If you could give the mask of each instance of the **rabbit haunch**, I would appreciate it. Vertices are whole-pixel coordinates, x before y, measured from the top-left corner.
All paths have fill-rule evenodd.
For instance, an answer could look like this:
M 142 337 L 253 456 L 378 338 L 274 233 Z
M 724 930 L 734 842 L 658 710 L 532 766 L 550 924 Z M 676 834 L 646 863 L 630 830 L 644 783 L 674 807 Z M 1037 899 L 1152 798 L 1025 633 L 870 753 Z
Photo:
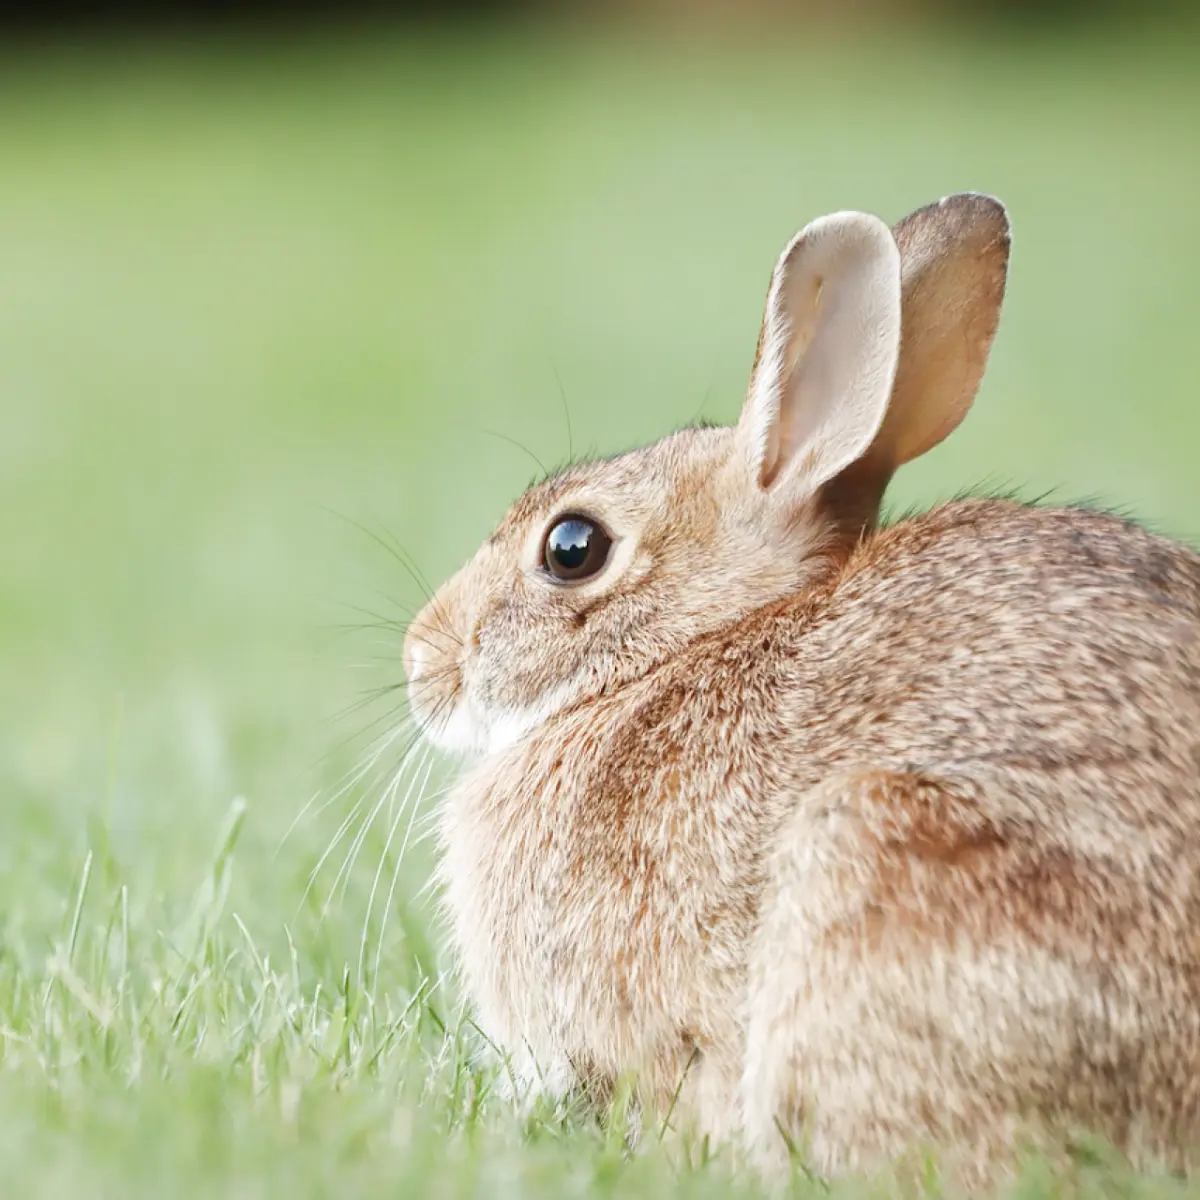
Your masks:
M 575 467 L 523 495 L 485 545 L 417 617 L 404 648 L 414 712 L 432 741 L 475 755 L 441 811 L 442 881 L 462 976 L 484 1029 L 527 1085 L 603 1095 L 617 1075 L 633 1072 L 640 1106 L 682 1131 L 730 1142 L 767 1170 L 784 1167 L 790 1142 L 821 1172 L 875 1168 L 911 1148 L 940 1147 L 969 1181 L 996 1175 L 1028 1137 L 1050 1145 L 1077 1128 L 1105 1135 L 1134 1156 L 1186 1167 L 1200 1133 L 1200 704 L 1200 560 L 1189 550 L 1106 514 L 962 500 L 882 530 L 877 511 L 891 474 L 955 429 L 975 398 L 998 319 L 1008 265 L 1008 218 L 994 199 L 962 194 L 916 212 L 891 230 L 874 217 L 846 212 L 815 221 L 787 246 L 774 271 L 742 419 L 730 429 L 685 430 L 634 454 Z M 612 539 L 591 575 L 566 585 L 545 568 L 544 539 L 563 515 Z

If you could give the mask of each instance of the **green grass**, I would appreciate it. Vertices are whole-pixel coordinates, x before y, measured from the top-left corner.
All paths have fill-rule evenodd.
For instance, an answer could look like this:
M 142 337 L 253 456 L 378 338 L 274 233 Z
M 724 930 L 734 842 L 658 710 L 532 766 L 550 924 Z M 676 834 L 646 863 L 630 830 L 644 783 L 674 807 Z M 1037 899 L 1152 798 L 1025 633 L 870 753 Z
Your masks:
M 382 813 L 342 871 L 364 813 L 384 792 L 375 774 L 338 798 L 338 784 L 389 721 L 389 695 L 339 718 L 363 691 L 397 681 L 396 640 L 359 613 L 417 601 L 415 584 L 355 523 L 395 536 L 435 580 L 465 557 L 535 468 L 501 433 L 548 462 L 567 456 L 566 397 L 575 449 L 618 450 L 697 416 L 733 419 L 748 367 L 769 266 L 786 238 L 813 214 L 854 205 L 895 217 L 951 189 L 990 189 L 1010 203 L 1017 235 L 1007 313 L 981 400 L 961 431 L 896 483 L 897 503 L 927 502 L 984 480 L 1105 499 L 1184 537 L 1200 535 L 1196 370 L 1200 85 L 1188 36 L 1121 44 L 892 41 L 667 47 L 628 40 L 417 42 L 400 34 L 282 47 L 7 50 L 0 68 L 0 1161 L 4 1195 L 138 1196 L 753 1195 L 720 1164 L 679 1174 L 657 1149 L 626 1162 L 619 1145 L 583 1120 L 511 1113 L 464 1057 L 468 1037 L 428 895 L 429 842 L 398 858 Z M 1079 1192 L 1168 1188 L 1094 1169 L 1070 1185 Z M 309 879 L 345 819 L 349 830 Z M 1028 1195 L 1056 1187 L 1032 1172 Z

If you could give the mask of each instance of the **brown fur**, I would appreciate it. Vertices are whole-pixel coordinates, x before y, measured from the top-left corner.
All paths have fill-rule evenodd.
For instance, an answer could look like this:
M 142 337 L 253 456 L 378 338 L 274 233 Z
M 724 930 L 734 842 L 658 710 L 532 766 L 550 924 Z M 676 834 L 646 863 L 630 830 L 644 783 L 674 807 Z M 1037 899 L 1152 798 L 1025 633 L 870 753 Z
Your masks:
M 785 1163 L 787 1135 L 821 1172 L 873 1168 L 922 1143 L 948 1149 L 974 1183 L 1005 1166 L 1025 1137 L 1047 1145 L 1080 1128 L 1106 1135 L 1136 1158 L 1187 1168 L 1200 1126 L 1200 557 L 1110 515 L 966 499 L 880 531 L 874 525 L 879 480 L 896 465 L 878 441 L 856 466 L 780 507 L 754 485 L 740 430 L 691 430 L 632 456 L 579 468 L 523 498 L 493 539 L 417 621 L 407 651 L 416 707 L 438 737 L 438 703 L 460 706 L 484 756 L 463 775 L 442 811 L 442 879 L 465 983 L 489 1035 L 510 1053 L 519 1076 L 556 1091 L 586 1083 L 601 1096 L 619 1074 L 636 1073 L 639 1102 L 657 1119 L 743 1145 L 765 1170 Z M 548 590 L 536 574 L 537 533 L 565 504 L 600 516 L 633 545 L 596 584 Z M 897 445 L 929 440 L 908 421 Z M 991 273 L 980 304 L 1000 302 Z M 958 421 L 932 412 L 928 429 Z M 414 638 L 431 649 L 414 664 Z

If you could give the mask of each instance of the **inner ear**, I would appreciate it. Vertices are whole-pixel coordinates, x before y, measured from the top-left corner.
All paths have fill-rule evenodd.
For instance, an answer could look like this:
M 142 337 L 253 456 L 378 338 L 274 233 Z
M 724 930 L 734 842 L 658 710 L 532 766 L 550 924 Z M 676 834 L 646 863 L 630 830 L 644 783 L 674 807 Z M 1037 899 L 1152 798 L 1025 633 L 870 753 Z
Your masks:
M 890 229 L 876 217 L 846 211 L 812 221 L 784 250 L 772 276 L 754 370 L 739 426 L 744 450 L 758 487 L 785 490 L 792 500 L 810 494 L 868 450 L 884 417 L 898 361 L 900 338 L 900 254 Z

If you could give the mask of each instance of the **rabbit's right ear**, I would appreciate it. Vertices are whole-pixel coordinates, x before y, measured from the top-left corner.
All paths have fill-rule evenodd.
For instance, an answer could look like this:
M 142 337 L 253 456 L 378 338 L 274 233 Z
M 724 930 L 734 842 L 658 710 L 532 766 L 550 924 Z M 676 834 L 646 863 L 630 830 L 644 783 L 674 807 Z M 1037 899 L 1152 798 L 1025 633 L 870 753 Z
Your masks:
M 998 200 L 982 194 L 964 193 L 944 198 L 911 214 L 893 228 L 902 259 L 903 332 L 899 365 L 888 413 L 869 455 L 870 467 L 883 482 L 900 466 L 935 446 L 957 427 L 974 401 L 989 355 L 1005 291 L 1010 247 L 1010 228 L 1006 210 Z
M 773 273 L 749 389 L 738 426 L 740 453 L 757 488 L 777 491 L 786 505 L 801 501 L 866 453 L 875 440 L 886 412 L 899 359 L 901 328 L 901 261 L 894 235 L 878 217 L 844 211 L 813 221 L 785 248 Z

